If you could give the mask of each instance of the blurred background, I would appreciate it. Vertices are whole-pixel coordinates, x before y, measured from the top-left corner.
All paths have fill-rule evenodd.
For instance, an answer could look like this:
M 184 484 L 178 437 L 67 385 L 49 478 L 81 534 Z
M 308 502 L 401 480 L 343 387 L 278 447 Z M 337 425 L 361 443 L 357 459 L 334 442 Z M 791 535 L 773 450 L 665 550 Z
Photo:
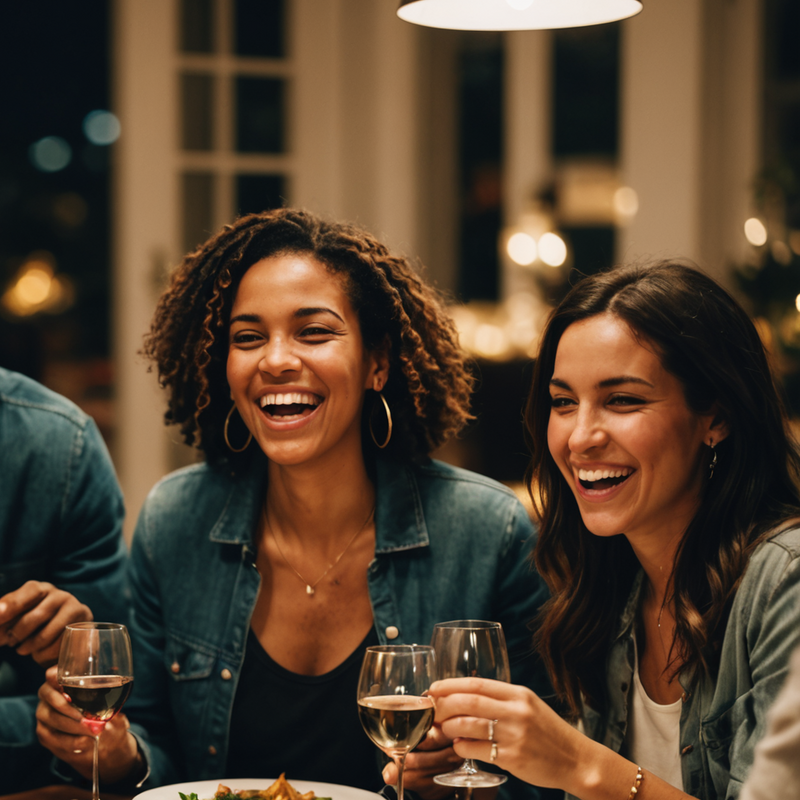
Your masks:
M 129 507 L 128 533 L 148 490 L 163 474 L 195 458 L 162 423 L 163 401 L 138 352 L 159 292 L 180 256 L 238 214 L 288 204 L 357 222 L 425 265 L 425 275 L 447 293 L 465 345 L 475 357 L 480 383 L 475 398 L 476 424 L 440 456 L 518 487 L 527 461 L 520 414 L 543 319 L 576 278 L 621 261 L 681 256 L 691 259 L 741 297 L 773 353 L 793 413 L 800 414 L 800 46 L 800 2 L 787 0 L 646 0 L 642 14 L 621 23 L 558 31 L 479 33 L 426 29 L 398 20 L 395 0 L 33 0 L 3 4 L 0 65 L 0 365 L 28 374 L 78 403 L 97 420 L 112 453 Z

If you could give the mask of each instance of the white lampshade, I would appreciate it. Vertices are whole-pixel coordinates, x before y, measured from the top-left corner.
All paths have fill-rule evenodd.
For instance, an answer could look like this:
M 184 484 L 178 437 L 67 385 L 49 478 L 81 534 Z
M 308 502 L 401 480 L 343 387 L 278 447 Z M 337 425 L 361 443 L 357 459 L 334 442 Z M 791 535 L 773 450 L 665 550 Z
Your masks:
M 642 0 L 401 0 L 397 13 L 402 20 L 429 27 L 462 30 L 479 30 L 490 31 L 552 29 L 585 26 L 610 22 L 634 16 L 642 10 Z

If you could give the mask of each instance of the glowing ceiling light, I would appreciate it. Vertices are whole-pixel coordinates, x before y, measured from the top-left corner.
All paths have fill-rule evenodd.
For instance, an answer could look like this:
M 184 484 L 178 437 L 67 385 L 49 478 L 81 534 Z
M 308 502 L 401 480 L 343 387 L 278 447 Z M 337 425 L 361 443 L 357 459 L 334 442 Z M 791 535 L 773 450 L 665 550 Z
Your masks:
M 754 217 L 748 219 L 744 224 L 744 232 L 748 241 L 755 246 L 761 246 L 765 244 L 767 240 L 767 231 L 765 226 L 762 221 Z
M 510 237 L 507 243 L 507 252 L 510 258 L 516 263 L 522 266 L 527 266 L 533 263 L 537 257 L 537 245 L 536 241 L 530 234 L 522 232 L 517 232 Z
M 567 248 L 563 239 L 555 233 L 549 232 L 542 235 L 538 244 L 540 259 L 549 266 L 554 267 L 559 267 L 566 261 L 567 255 Z
M 795 300 L 795 304 L 798 311 L 799 313 L 800 311 L 800 294 L 798 294 Z
M 627 18 L 639 13 L 644 5 L 640 0 L 536 0 L 453 0 L 400 0 L 397 15 L 406 21 L 429 27 L 462 30 L 525 30 L 567 28 L 599 24 Z

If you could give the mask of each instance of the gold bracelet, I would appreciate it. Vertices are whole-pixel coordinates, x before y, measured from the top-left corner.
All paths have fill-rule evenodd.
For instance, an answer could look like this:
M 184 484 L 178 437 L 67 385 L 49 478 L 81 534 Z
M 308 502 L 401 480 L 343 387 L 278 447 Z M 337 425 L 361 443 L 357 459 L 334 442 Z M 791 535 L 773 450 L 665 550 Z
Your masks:
M 628 800 L 634 800 L 635 796 L 636 796 L 642 782 L 644 776 L 643 773 L 642 768 L 637 766 L 637 773 L 635 779 L 634 784 L 631 789 Z

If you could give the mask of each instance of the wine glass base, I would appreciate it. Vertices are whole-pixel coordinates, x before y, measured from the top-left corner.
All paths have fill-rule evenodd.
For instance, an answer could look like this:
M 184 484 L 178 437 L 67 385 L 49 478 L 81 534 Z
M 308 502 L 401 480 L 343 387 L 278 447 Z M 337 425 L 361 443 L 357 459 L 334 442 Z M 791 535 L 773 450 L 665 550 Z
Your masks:
M 454 787 L 474 788 L 498 786 L 508 781 L 506 775 L 482 771 L 472 772 L 458 770 L 448 773 L 434 776 L 433 780 L 436 784 Z

